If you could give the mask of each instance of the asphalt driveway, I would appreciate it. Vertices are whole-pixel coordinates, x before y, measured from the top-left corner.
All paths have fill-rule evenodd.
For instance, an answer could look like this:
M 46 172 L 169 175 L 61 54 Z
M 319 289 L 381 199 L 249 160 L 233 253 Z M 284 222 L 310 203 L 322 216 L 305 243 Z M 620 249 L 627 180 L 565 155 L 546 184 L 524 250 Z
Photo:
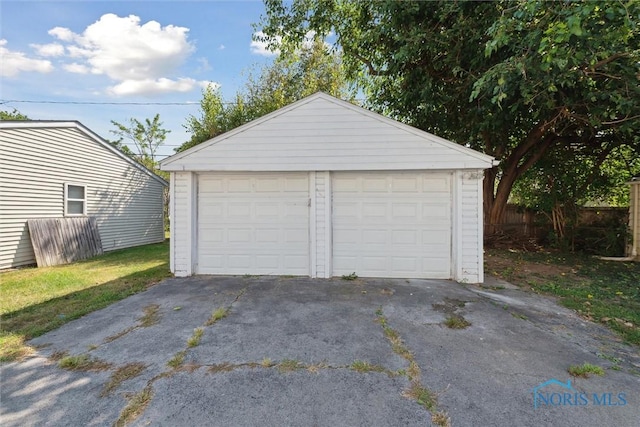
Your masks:
M 605 328 L 583 320 L 544 297 L 526 293 L 499 282 L 483 288 L 446 281 L 382 279 L 334 280 L 275 277 L 197 277 L 185 279 L 170 279 L 143 292 L 70 323 L 31 342 L 39 348 L 37 355 L 22 362 L 3 365 L 0 395 L 0 424 L 4 426 L 45 425 L 74 426 L 133 425 L 200 426 L 413 426 L 444 425 L 448 418 L 452 426 L 638 426 L 640 421 L 640 357 L 637 349 L 623 345 Z M 567 368 L 586 362 L 606 368 L 604 377 L 570 378 Z M 464 327 L 463 319 L 471 324 L 464 329 L 451 329 L 443 324 L 448 317 Z M 74 370 L 60 368 L 63 361 Z

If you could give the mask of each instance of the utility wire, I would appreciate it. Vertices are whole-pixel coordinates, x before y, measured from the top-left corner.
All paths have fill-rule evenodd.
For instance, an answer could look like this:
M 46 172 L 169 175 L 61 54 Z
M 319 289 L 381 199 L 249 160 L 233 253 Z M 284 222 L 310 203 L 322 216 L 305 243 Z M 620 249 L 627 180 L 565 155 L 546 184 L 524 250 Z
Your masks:
M 95 101 L 97 102 L 89 101 L 61 101 L 27 100 L 0 100 L 0 104 L 19 103 L 49 104 L 61 104 L 84 105 L 162 105 L 167 106 L 171 105 L 178 106 L 184 106 L 199 105 L 199 101 L 175 102 L 111 102 Z

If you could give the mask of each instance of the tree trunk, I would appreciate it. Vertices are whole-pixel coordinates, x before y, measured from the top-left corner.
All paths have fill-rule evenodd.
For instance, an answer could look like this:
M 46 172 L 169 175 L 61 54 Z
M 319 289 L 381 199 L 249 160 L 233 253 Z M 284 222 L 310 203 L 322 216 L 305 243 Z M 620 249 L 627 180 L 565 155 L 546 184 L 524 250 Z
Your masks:
M 537 125 L 526 137 L 502 162 L 502 173 L 496 190 L 495 185 L 495 179 L 497 175 L 497 168 L 492 168 L 486 172 L 484 184 L 484 207 L 485 235 L 489 237 L 502 229 L 508 200 L 515 181 L 540 159 L 549 149 L 556 140 L 555 135 L 544 135 L 551 122 Z

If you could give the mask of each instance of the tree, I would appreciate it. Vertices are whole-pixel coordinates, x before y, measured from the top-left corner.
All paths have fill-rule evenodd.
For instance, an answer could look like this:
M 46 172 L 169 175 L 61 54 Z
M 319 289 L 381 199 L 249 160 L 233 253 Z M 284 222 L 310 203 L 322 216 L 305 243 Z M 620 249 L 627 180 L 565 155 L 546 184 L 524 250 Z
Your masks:
M 185 127 L 192 135 L 191 139 L 175 150 L 180 152 L 307 96 L 319 91 L 323 91 L 332 95 L 343 98 L 348 97 L 349 92 L 342 67 L 340 52 L 329 50 L 322 40 L 317 39 L 300 48 L 279 56 L 274 62 L 261 70 L 257 75 L 250 74 L 244 88 L 237 93 L 234 102 L 225 103 L 219 91 L 210 85 L 203 92 L 199 115 L 188 117 Z
M 9 111 L 0 110 L 0 121 L 17 120 L 29 120 L 29 118 L 25 115 L 21 113 L 16 109 L 14 107 L 13 111 L 9 112 Z
M 554 148 L 575 147 L 597 159 L 619 146 L 634 144 L 640 116 L 640 71 L 639 34 L 640 2 L 536 2 L 524 1 L 472 2 L 468 1 L 400 2 L 389 0 L 335 1 L 299 0 L 289 4 L 279 0 L 266 0 L 266 16 L 262 23 L 266 41 L 281 40 L 279 46 L 284 52 L 296 49 L 310 30 L 321 37 L 333 32 L 341 49 L 348 77 L 363 89 L 370 107 L 384 114 L 494 156 L 501 160 L 500 166 L 487 171 L 484 183 L 485 215 L 488 233 L 493 231 L 491 225 L 501 223 L 511 191 L 517 180 Z
M 133 142 L 135 149 L 133 158 L 153 171 L 157 171 L 156 153 L 159 147 L 163 145 L 167 134 L 171 131 L 162 128 L 162 123 L 157 113 L 152 120 L 147 118 L 142 122 L 134 118 L 129 118 L 129 127 L 112 120 L 111 123 L 118 129 L 109 131 L 121 138 L 111 144 L 121 149 L 126 146 L 122 142 L 125 138 Z M 127 147 L 124 154 L 129 154 L 133 151 Z

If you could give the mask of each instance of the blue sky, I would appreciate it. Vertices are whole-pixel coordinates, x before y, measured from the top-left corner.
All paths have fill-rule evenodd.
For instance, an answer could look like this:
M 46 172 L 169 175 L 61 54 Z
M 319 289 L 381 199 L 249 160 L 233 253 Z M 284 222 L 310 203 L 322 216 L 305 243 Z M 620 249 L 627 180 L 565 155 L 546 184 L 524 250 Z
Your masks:
M 248 72 L 271 61 L 273 55 L 251 39 L 256 29 L 251 25 L 259 22 L 265 8 L 261 1 L 24 1 L 2 1 L 0 5 L 0 96 L 2 100 L 66 102 L 46 104 L 41 103 L 5 102 L 0 109 L 11 111 L 14 107 L 32 119 L 61 120 L 78 120 L 102 137 L 113 139 L 111 119 L 123 123 L 132 117 L 139 119 L 151 118 L 158 112 L 165 128 L 171 130 L 161 154 L 172 154 L 173 148 L 189 138 L 182 126 L 189 114 L 197 114 L 198 105 L 152 105 L 156 103 L 199 103 L 203 87 L 210 82 L 219 85 L 224 98 L 229 100 L 244 83 Z M 98 104 L 127 102 L 151 104 L 147 105 Z M 92 102 L 97 104 L 73 104 L 73 102 Z

